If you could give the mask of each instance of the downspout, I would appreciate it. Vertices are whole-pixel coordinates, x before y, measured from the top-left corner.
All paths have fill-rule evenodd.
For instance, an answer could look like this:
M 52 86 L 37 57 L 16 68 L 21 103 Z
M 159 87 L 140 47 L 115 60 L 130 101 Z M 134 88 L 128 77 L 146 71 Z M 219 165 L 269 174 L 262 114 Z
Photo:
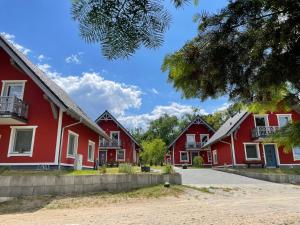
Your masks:
M 83 121 L 82 117 L 80 117 L 80 121 L 72 124 L 67 125 L 62 128 L 61 134 L 61 138 L 59 151 L 58 166 L 58 170 L 62 169 L 61 168 L 61 158 L 62 152 L 63 140 L 63 136 L 65 128 L 73 127 L 74 126 L 82 123 L 82 119 Z

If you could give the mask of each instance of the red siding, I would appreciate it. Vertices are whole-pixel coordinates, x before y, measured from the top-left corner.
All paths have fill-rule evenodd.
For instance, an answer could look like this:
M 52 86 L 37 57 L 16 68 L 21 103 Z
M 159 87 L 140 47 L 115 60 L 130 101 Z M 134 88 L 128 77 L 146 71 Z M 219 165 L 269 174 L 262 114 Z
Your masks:
M 212 153 L 215 149 L 217 152 L 217 159 L 218 157 L 217 163 L 214 163 L 213 166 L 217 166 L 232 165 L 232 162 L 231 149 L 230 145 L 222 142 L 218 142 L 214 144 L 211 147 Z M 230 138 L 226 138 L 222 141 L 229 143 L 230 143 Z M 212 156 L 213 158 L 213 153 Z

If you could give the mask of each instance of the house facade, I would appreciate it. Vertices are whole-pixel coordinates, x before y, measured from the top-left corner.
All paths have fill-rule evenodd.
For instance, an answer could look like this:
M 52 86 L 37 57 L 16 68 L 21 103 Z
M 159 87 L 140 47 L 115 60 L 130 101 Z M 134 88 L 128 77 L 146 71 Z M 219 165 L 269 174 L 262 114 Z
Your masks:
M 105 131 L 107 135 L 112 139 L 109 141 L 104 138 L 101 138 L 99 148 L 99 164 L 101 165 L 105 164 L 118 163 L 131 163 L 135 164 L 139 163 L 139 153 L 141 149 L 139 144 L 130 133 L 127 129 L 123 127 L 121 123 L 117 121 L 117 120 L 112 114 L 107 111 L 105 111 L 96 121 L 100 128 Z
M 244 111 L 238 113 L 223 124 L 220 128 L 204 146 L 204 148 L 210 147 L 212 152 L 212 165 L 221 167 L 226 166 L 245 166 L 252 163 L 260 164 L 266 167 L 300 166 L 300 147 L 295 146 L 291 151 L 286 152 L 284 146 L 279 146 L 275 143 L 266 143 L 265 138 L 281 127 L 291 122 L 300 121 L 300 114 L 294 110 L 289 112 L 272 112 L 265 114 L 255 114 Z
M 214 129 L 200 116 L 196 116 L 191 122 L 172 142 L 168 147 L 168 154 L 165 155 L 165 160 L 175 166 L 180 165 L 192 165 L 194 157 L 199 156 L 203 158 L 204 162 L 204 166 L 211 166 L 212 161 L 211 150 L 209 147 L 205 148 L 201 148 L 204 146 L 214 133 Z
M 2 36 L 0 36 L 0 88 L 1 92 L 0 101 L 0 166 L 23 167 L 31 167 L 56 168 L 61 166 L 68 167 L 73 167 L 76 159 L 82 168 L 93 168 L 94 162 L 98 157 L 97 150 L 99 143 L 99 136 L 109 139 L 105 132 L 80 109 L 69 97 L 65 92 L 34 65 L 20 52 Z

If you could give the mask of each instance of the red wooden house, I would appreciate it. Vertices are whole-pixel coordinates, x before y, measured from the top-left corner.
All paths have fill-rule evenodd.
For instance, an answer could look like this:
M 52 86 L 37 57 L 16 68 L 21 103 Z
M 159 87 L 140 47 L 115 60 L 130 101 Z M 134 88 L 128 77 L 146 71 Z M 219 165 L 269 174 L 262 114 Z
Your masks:
M 109 141 L 103 138 L 100 140 L 99 153 L 99 161 L 100 165 L 108 163 L 119 163 L 124 162 L 137 164 L 139 161 L 139 156 L 140 146 L 138 142 L 134 138 L 127 129 L 122 126 L 113 115 L 106 111 L 101 115 L 100 115 L 96 122 L 106 133 L 106 134 L 110 136 L 111 140 Z
M 204 146 L 204 148 L 211 147 L 213 159 L 213 166 L 244 166 L 252 164 L 261 164 L 267 167 L 294 166 L 300 166 L 300 148 L 296 146 L 288 153 L 284 153 L 284 146 L 279 146 L 275 143 L 265 143 L 264 138 L 268 135 L 273 133 L 280 127 L 284 126 L 288 123 L 298 121 L 300 120 L 300 116 L 295 110 L 288 113 L 284 112 L 273 112 L 266 114 L 255 114 L 245 111 L 241 111 L 226 121 L 220 128 Z
M 202 148 L 214 133 L 214 129 L 200 116 L 196 116 L 188 125 L 168 147 L 169 153 L 165 156 L 166 160 L 170 162 L 173 165 L 192 165 L 194 157 L 201 156 L 204 160 L 204 166 L 211 166 L 211 152 L 210 148 Z
M 0 35 L 0 88 L 1 92 L 0 101 L 0 166 L 25 167 L 57 167 L 59 166 L 74 167 L 75 157 L 84 168 L 92 168 L 97 157 L 97 148 L 99 144 L 99 136 L 109 139 L 105 132 L 80 109 L 69 97 L 65 92 L 34 65 L 20 52 L 4 38 Z

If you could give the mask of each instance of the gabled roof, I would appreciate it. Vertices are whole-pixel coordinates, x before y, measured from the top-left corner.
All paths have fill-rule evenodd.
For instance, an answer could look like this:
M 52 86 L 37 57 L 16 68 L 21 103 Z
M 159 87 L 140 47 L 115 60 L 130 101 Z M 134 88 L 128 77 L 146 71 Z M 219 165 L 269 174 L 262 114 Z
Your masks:
M 241 123 L 249 114 L 247 111 L 242 111 L 236 114 L 232 117 L 227 120 L 216 132 L 208 141 L 203 147 L 204 148 L 205 148 L 218 141 L 228 136 L 238 128 L 238 127 Z
M 78 119 L 81 119 L 84 124 L 88 127 L 109 140 L 109 138 L 103 130 L 91 119 L 87 115 L 79 106 L 77 106 L 64 90 L 61 88 L 42 71 L 29 60 L 25 55 L 15 48 L 13 44 L 8 41 L 0 34 L 0 45 L 7 53 L 20 67 L 46 94 L 55 104 L 61 108 L 66 111 L 71 115 Z
M 199 115 L 197 115 L 183 130 L 171 143 L 172 144 L 169 144 L 168 148 L 170 148 L 179 138 L 185 131 L 187 131 L 190 126 L 194 124 L 201 124 L 205 125 L 208 129 L 214 132 L 215 132 L 214 128 L 210 125 Z
M 94 121 L 97 123 L 102 120 L 112 120 L 127 134 L 135 143 L 137 145 L 140 147 L 139 143 L 138 143 L 129 131 L 114 117 L 111 113 L 106 110 L 107 111 L 105 111 Z

